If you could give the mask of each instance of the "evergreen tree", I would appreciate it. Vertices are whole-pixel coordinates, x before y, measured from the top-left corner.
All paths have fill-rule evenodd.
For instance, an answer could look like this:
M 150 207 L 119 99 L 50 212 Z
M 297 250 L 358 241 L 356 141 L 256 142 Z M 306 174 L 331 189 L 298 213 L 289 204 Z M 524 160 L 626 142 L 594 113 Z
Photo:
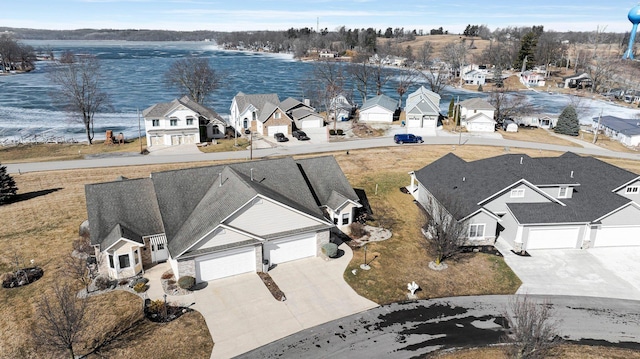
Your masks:
M 477 92 L 478 91 L 479 92 L 483 92 L 483 88 L 481 84 L 478 86 Z
M 453 117 L 454 107 L 455 101 L 454 103 L 454 98 L 452 97 L 449 105 L 448 112 L 448 118 L 452 118 Z
M 17 191 L 17 187 L 12 177 L 7 173 L 6 166 L 0 165 L 0 205 L 8 202 L 16 195 Z
M 574 107 L 570 105 L 563 109 L 563 110 L 559 117 L 556 125 L 554 129 L 556 133 L 574 136 L 578 136 L 580 128 L 578 117 Z
M 520 70 L 526 58 L 526 64 L 525 69 L 531 69 L 537 63 L 534 57 L 538 41 L 538 36 L 536 32 L 532 31 L 526 34 L 525 34 L 521 41 L 521 47 L 518 54 L 514 67 Z

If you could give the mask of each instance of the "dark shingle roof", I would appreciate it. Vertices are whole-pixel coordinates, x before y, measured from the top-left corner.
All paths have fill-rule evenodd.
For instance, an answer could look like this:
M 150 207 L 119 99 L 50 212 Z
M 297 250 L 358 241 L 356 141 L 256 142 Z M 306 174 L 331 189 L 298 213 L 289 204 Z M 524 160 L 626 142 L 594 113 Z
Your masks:
M 304 175 L 312 189 L 317 200 L 318 206 L 327 205 L 330 201 L 333 192 L 337 192 L 346 198 L 355 202 L 359 203 L 359 198 L 351 186 L 334 157 L 330 156 L 324 156 L 315 158 L 299 159 L 297 162 L 301 168 Z
M 277 94 L 273 93 L 269 94 L 253 94 L 249 95 L 239 92 L 234 98 L 238 107 L 240 113 L 245 111 L 249 105 L 252 105 L 259 111 L 264 107 L 265 103 L 269 102 L 273 104 L 279 105 L 280 103 L 279 99 Z
M 460 102 L 459 105 L 470 110 L 485 110 L 496 111 L 495 107 L 485 100 L 480 98 L 471 98 Z
M 640 135 L 640 120 L 624 119 L 612 116 L 602 116 L 600 122 L 601 126 L 609 128 L 615 131 L 623 134 L 627 136 L 635 136 Z M 593 119 L 595 123 L 599 122 L 597 117 Z
M 360 109 L 360 111 L 364 111 L 368 109 L 372 108 L 376 106 L 379 106 L 393 112 L 397 109 L 398 105 L 398 101 L 397 101 L 386 95 L 382 94 L 366 100 Z
M 575 185 L 572 198 L 559 200 L 567 206 L 552 203 L 542 204 L 509 204 L 510 209 L 521 223 L 540 223 L 583 222 L 592 221 L 627 203 L 627 199 L 610 191 L 638 176 L 630 172 L 591 157 L 582 157 L 572 153 L 566 153 L 559 157 L 533 158 L 525 155 L 509 154 L 471 162 L 467 162 L 450 153 L 431 164 L 415 172 L 417 180 L 438 198 L 453 194 L 461 203 L 465 217 L 481 208 L 480 202 L 523 179 L 537 186 L 554 185 Z
M 123 233 L 134 233 L 136 238 L 129 238 L 135 241 L 138 236 L 143 236 L 163 233 L 164 229 L 158 205 L 155 199 L 155 191 L 151 179 L 145 178 L 86 185 L 85 191 L 91 239 L 93 245 L 101 244 L 119 225 L 126 229 Z M 128 234 L 133 237 L 133 234 Z

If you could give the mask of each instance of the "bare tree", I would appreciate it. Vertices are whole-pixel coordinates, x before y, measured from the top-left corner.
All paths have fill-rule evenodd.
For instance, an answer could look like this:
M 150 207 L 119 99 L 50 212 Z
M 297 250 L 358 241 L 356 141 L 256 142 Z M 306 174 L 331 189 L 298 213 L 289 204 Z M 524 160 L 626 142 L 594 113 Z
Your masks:
M 382 89 L 391 78 L 392 76 L 392 71 L 382 63 L 381 58 L 380 60 L 371 65 L 372 73 L 372 78 L 375 85 L 377 95 L 382 95 Z
M 420 48 L 418 52 L 418 56 L 416 60 L 417 61 L 421 64 L 422 68 L 429 68 L 432 62 L 433 49 L 433 45 L 430 41 L 426 41 Z
M 88 143 L 91 145 L 94 137 L 94 124 L 95 114 L 100 111 L 110 109 L 109 99 L 107 93 L 103 92 L 100 87 L 101 79 L 100 68 L 100 64 L 97 58 L 93 57 L 80 57 L 70 63 L 59 63 L 53 71 L 49 73 L 50 80 L 58 87 L 56 91 L 52 93 L 52 97 L 63 104 L 74 116 L 77 120 L 83 124 L 87 137 Z
M 422 77 L 426 81 L 429 88 L 433 93 L 441 94 L 442 90 L 450 83 L 451 78 L 447 70 L 446 64 L 439 62 L 431 65 L 425 70 L 421 71 Z
M 327 120 L 328 122 L 332 117 L 334 121 L 334 131 L 337 126 L 336 110 L 337 112 L 337 101 L 334 100 L 344 91 L 344 69 L 343 65 L 334 61 L 319 61 L 315 63 L 314 72 L 314 76 L 319 85 L 318 94 L 324 104 L 325 110 L 327 114 Z
M 467 50 L 467 46 L 464 40 L 458 43 L 454 42 L 447 43 L 444 47 L 442 51 L 443 59 L 450 64 L 451 68 L 459 73 L 460 81 L 462 84 L 463 68 L 466 62 Z
M 168 86 L 178 89 L 184 94 L 189 96 L 196 102 L 203 105 L 205 101 L 216 89 L 220 87 L 222 76 L 210 67 L 209 59 L 203 58 L 190 57 L 175 61 L 165 74 L 165 81 Z
M 66 283 L 61 285 L 55 282 L 52 294 L 43 294 L 37 305 L 37 324 L 33 332 L 34 339 L 37 344 L 45 346 L 54 350 L 62 352 L 66 351 L 71 359 L 75 358 L 74 351 L 74 345 L 78 343 L 82 338 L 83 332 L 87 324 L 85 318 L 87 306 L 87 298 L 78 299 L 74 290 Z
M 89 286 L 91 282 L 91 272 L 87 263 L 87 258 L 80 258 L 70 255 L 66 262 L 66 271 L 68 275 L 72 278 L 77 280 L 85 287 L 86 293 L 89 293 Z
M 425 205 L 426 217 L 425 223 L 422 228 L 423 233 L 427 239 L 427 247 L 434 252 L 436 257 L 434 261 L 437 266 L 444 260 L 454 256 L 462 251 L 462 246 L 467 242 L 469 227 L 467 222 L 461 220 L 463 216 L 463 207 L 458 199 L 452 196 L 446 195 L 435 197 L 431 195 Z
M 495 118 L 498 123 L 502 123 L 505 119 L 528 115 L 534 112 L 534 107 L 528 100 L 526 96 L 511 91 L 509 87 L 504 87 L 495 90 L 489 94 L 487 101 L 496 108 L 495 114 Z
M 356 89 L 360 95 L 362 103 L 366 101 L 369 90 L 371 84 L 373 73 L 373 69 L 366 58 L 356 59 L 357 62 L 352 64 L 348 65 L 347 69 L 347 73 L 350 77 Z
M 397 82 L 396 90 L 399 96 L 399 107 L 402 107 L 402 100 L 403 96 L 408 90 L 411 86 L 415 84 L 419 76 L 419 72 L 414 69 L 410 68 L 408 69 L 404 69 L 399 72 L 396 78 L 396 84 Z
M 538 303 L 532 299 L 527 295 L 522 296 L 516 296 L 509 301 L 508 308 L 504 315 L 510 328 L 509 333 L 504 337 L 504 341 L 509 344 L 505 348 L 507 356 L 511 358 L 534 359 L 547 357 L 550 350 L 559 344 L 559 340 L 557 322 L 553 320 L 553 311 L 551 305 L 546 301 Z

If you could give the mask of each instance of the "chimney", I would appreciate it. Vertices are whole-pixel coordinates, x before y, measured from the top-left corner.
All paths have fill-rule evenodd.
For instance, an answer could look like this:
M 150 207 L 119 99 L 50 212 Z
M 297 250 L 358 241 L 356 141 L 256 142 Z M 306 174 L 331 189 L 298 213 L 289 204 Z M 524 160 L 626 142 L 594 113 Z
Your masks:
M 309 106 L 310 106 L 310 99 L 305 98 L 303 101 L 304 105 Z
M 520 157 L 520 163 L 522 166 L 523 162 L 523 157 Z
M 570 178 L 574 178 L 574 172 L 573 169 L 570 173 Z
M 466 177 L 463 177 L 462 181 L 465 182 L 466 181 Z

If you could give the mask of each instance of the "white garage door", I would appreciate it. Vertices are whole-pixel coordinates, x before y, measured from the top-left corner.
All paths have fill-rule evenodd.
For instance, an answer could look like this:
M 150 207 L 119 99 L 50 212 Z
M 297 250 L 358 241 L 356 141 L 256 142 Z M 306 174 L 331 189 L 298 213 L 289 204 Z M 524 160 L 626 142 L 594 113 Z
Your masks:
M 197 282 L 209 281 L 244 273 L 251 272 L 255 272 L 256 266 L 255 247 L 249 247 L 221 252 L 199 258 L 196 259 L 196 278 Z
M 187 144 L 194 144 L 196 143 L 195 139 L 195 135 L 186 135 L 184 138 L 184 143 Z
M 301 125 L 302 129 L 320 128 L 323 124 L 323 120 L 321 119 L 311 119 L 307 120 L 301 121 Z
M 607 227 L 603 226 L 597 233 L 593 246 L 596 247 L 621 246 L 627 246 L 640 245 L 640 226 L 612 227 Z
M 183 143 L 183 136 L 181 135 L 172 135 L 171 138 L 171 145 L 179 145 Z
M 529 231 L 528 240 L 526 246 L 526 250 L 535 249 L 544 249 L 567 248 L 577 248 L 578 237 L 580 229 L 579 227 L 561 227 L 559 228 L 531 228 Z
M 483 123 L 469 123 L 469 131 L 480 132 L 494 132 L 495 128 L 493 124 Z
M 151 137 L 151 144 L 152 146 L 157 145 L 164 145 L 164 141 L 162 136 L 155 136 Z
M 299 259 L 309 257 L 316 256 L 316 234 L 308 235 L 293 237 L 266 242 L 264 253 L 270 264 L 277 264 Z
M 288 134 L 288 126 L 286 125 L 282 125 L 284 126 L 268 126 L 268 136 L 272 136 L 276 133 L 282 133 L 286 135 Z

